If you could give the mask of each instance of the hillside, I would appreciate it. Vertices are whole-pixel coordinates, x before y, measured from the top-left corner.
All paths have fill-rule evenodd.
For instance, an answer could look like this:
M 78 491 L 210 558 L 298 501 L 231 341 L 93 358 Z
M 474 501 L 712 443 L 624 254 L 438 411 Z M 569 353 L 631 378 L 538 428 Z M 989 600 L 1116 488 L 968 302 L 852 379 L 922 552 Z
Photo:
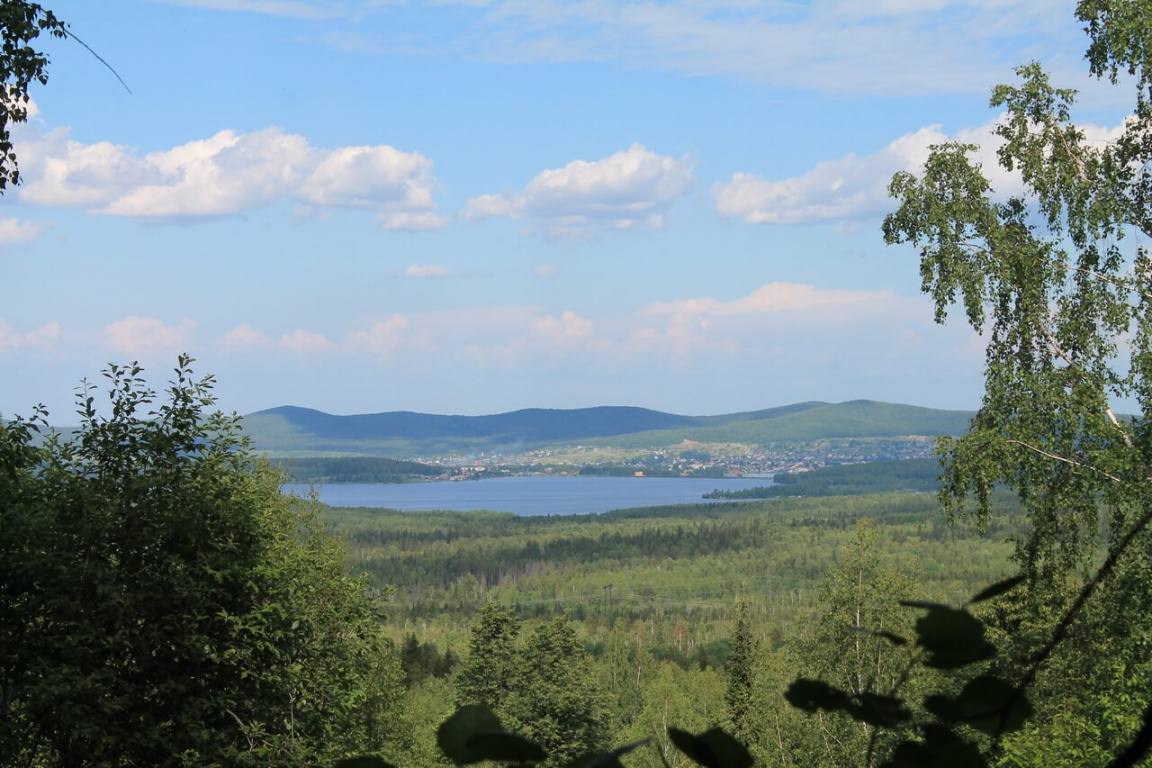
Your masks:
M 399 412 L 340 416 L 290 405 L 245 415 L 243 426 L 257 448 L 275 456 L 373 455 L 397 458 L 479 452 L 509 452 L 580 443 L 631 449 L 655 449 L 679 444 L 685 441 L 754 445 L 850 438 L 886 438 L 904 436 L 958 435 L 965 432 L 972 414 L 871 401 L 854 401 L 838 404 L 810 402 L 764 410 L 713 416 L 685 416 L 632 407 L 601 407 L 578 409 L 528 409 L 486 416 L 439 415 Z

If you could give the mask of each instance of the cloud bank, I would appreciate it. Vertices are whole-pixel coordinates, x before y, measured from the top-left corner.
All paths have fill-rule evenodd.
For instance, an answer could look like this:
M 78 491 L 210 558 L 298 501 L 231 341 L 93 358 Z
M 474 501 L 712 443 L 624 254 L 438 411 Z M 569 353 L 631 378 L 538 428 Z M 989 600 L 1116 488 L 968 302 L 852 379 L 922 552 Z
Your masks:
M 49 346 L 61 336 L 62 330 L 60 324 L 55 322 L 41 326 L 25 333 L 20 333 L 9 324 L 4 318 L 0 318 L 0 352 L 21 348 L 43 348 Z
M 808 224 L 831 223 L 845 225 L 864 219 L 880 217 L 893 209 L 894 205 L 887 191 L 892 175 L 901 171 L 920 173 L 933 145 L 952 141 L 979 145 L 972 157 L 982 167 L 996 194 L 1002 196 L 1021 193 L 1023 186 L 1018 174 L 1006 171 L 999 164 L 996 152 L 1002 141 L 992 133 L 998 121 L 994 120 L 982 126 L 961 130 L 952 135 L 945 134 L 939 125 L 928 126 L 901 136 L 873 154 L 861 156 L 853 154 L 819 163 L 802 175 L 774 180 L 743 172 L 734 173 L 728 182 L 716 182 L 711 189 L 716 210 L 721 216 L 739 218 L 749 224 Z M 1088 143 L 1112 142 L 1119 136 L 1122 126 L 1110 127 L 1083 125 Z
M 436 212 L 435 183 L 430 160 L 418 152 L 406 152 L 384 145 L 324 149 L 311 146 L 306 138 L 273 127 L 247 134 L 224 129 L 211 137 L 140 156 L 128 147 L 108 142 L 86 144 L 72 140 L 66 128 L 43 133 L 24 127 L 17 138 L 24 181 L 18 195 L 21 202 L 48 207 L 76 207 L 95 213 L 157 223 L 189 222 L 247 213 L 282 201 L 313 210 L 342 209 L 372 211 L 381 229 L 412 230 L 434 229 L 444 226 L 447 220 Z

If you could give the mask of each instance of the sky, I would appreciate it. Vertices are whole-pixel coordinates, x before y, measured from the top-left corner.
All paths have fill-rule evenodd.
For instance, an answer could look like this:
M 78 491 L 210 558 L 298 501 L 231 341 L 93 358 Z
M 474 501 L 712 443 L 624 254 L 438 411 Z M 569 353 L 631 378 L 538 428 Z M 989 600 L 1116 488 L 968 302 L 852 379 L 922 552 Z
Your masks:
M 139 361 L 162 388 L 180 353 L 193 355 L 197 373 L 215 375 L 220 407 L 243 414 L 288 403 L 343 414 L 401 410 L 480 415 L 517 409 L 631 405 L 693 415 L 722 414 L 813 400 L 837 402 L 863 398 L 942 408 L 975 409 L 982 393 L 983 343 L 959 313 L 940 326 L 920 288 L 918 256 L 910 246 L 885 246 L 880 230 L 892 173 L 917 170 L 934 142 L 975 141 L 988 168 L 995 166 L 989 91 L 1018 65 L 1039 60 L 1058 84 L 1083 90 L 1077 118 L 1106 132 L 1125 114 L 1122 94 L 1088 80 L 1074 4 L 1042 0 L 424 0 L 62 0 L 45 2 L 115 73 L 73 40 L 46 40 L 51 80 L 33 90 L 29 122 L 12 132 L 24 182 L 0 198 L 0 413 L 11 416 L 47 404 L 53 423 L 73 423 L 75 389 L 111 364 Z M 1015 181 L 999 171 L 996 189 L 1010 191 Z

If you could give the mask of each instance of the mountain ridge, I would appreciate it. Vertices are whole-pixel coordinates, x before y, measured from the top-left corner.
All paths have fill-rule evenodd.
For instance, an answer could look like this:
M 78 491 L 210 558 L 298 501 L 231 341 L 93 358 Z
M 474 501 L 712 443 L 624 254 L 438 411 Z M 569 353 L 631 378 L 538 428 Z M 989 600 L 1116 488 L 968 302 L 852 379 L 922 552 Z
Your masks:
M 632 406 L 601 406 L 571 409 L 526 408 L 503 413 L 474 416 L 427 414 L 407 410 L 337 416 L 314 409 L 288 405 L 258 411 L 241 417 L 243 426 L 256 448 L 276 455 L 370 455 L 396 457 L 544 448 L 548 446 L 580 443 L 631 448 L 656 448 L 684 442 L 765 444 L 784 441 L 954 435 L 965 432 L 973 412 L 945 410 L 867 400 L 856 400 L 839 403 L 810 401 L 760 410 L 710 416 L 688 416 Z

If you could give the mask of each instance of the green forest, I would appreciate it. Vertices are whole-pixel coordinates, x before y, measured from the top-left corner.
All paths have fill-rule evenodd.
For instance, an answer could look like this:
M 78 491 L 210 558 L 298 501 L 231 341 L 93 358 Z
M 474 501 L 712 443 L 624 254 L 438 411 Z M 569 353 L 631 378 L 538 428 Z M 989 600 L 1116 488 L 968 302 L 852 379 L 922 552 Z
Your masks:
M 832 496 L 884 492 L 935 492 L 939 490 L 940 462 L 933 459 L 910 459 L 899 461 L 875 462 L 822 468 L 807 472 L 783 472 L 774 474 L 773 485 L 734 491 L 714 491 L 704 497 L 712 499 L 741 499 L 825 496 Z
M 1133 112 L 1114 143 L 1091 142 L 1070 118 L 1075 92 L 1055 87 L 1037 64 L 1019 67 L 1014 84 L 995 87 L 1001 165 L 1019 173 L 1025 192 L 1012 198 L 996 194 L 968 144 L 936 145 L 921 171 L 894 176 L 884 239 L 917 249 L 924 289 L 943 323 L 953 308 L 988 339 L 984 397 L 965 434 L 939 440 L 938 492 L 923 493 L 923 470 L 902 476 L 896 463 L 848 468 L 783 483 L 784 497 L 562 517 L 330 508 L 280 491 L 287 477 L 251 447 L 238 418 L 215 411 L 215 381 L 181 355 L 165 391 L 152 390 L 139 364 L 109 365 L 101 382 L 77 390 L 78 428 L 56 432 L 43 408 L 0 422 L 0 766 L 340 766 L 348 768 L 489 764 L 582 768 L 704 766 L 1128 766 L 1149 764 L 1152 730 L 1152 436 L 1144 417 L 1152 403 L 1152 149 L 1152 1 L 1081 0 L 1075 12 L 1087 31 L 1089 71 L 1133 95 Z M 0 5 L 9 100 L 0 111 L 0 189 L 19 180 L 7 126 L 26 119 L 27 86 L 47 78 L 38 35 L 69 36 L 68 27 L 36 3 L 7 0 Z M 1118 418 L 1111 404 L 1122 399 L 1138 416 Z
M 67 437 L 50 431 L 39 414 L 3 428 L 3 540 L 4 720 L 16 724 L 1 743 L 0 764 L 161 764 L 174 757 L 182 764 L 330 764 L 357 756 L 413 768 L 444 763 L 439 726 L 456 713 L 480 706 L 504 728 L 544 749 L 542 764 L 560 766 L 625 745 L 640 745 L 621 758 L 627 766 L 692 765 L 667 726 L 693 734 L 721 726 L 760 763 L 788 760 L 810 765 L 811 723 L 781 697 L 792 678 L 844 673 L 837 661 L 853 625 L 906 628 L 913 614 L 896 603 L 904 597 L 955 603 L 1013 571 L 1011 539 L 1025 535 L 1027 521 L 1011 493 L 1001 492 L 984 530 L 947 525 L 930 493 L 871 493 L 865 477 L 852 495 L 631 509 L 597 515 L 524 517 L 492 512 L 402 512 L 380 509 L 338 509 L 278 492 L 284 476 L 251 452 L 232 418 L 210 413 L 212 380 L 194 378 L 185 359 L 166 397 L 144 388 L 139 367 L 111 367 L 112 417 L 99 416 L 86 393 L 84 424 Z M 843 748 L 818 762 L 842 765 L 861 743 L 849 727 L 837 737 Z M 737 672 L 747 687 L 735 700 Z

